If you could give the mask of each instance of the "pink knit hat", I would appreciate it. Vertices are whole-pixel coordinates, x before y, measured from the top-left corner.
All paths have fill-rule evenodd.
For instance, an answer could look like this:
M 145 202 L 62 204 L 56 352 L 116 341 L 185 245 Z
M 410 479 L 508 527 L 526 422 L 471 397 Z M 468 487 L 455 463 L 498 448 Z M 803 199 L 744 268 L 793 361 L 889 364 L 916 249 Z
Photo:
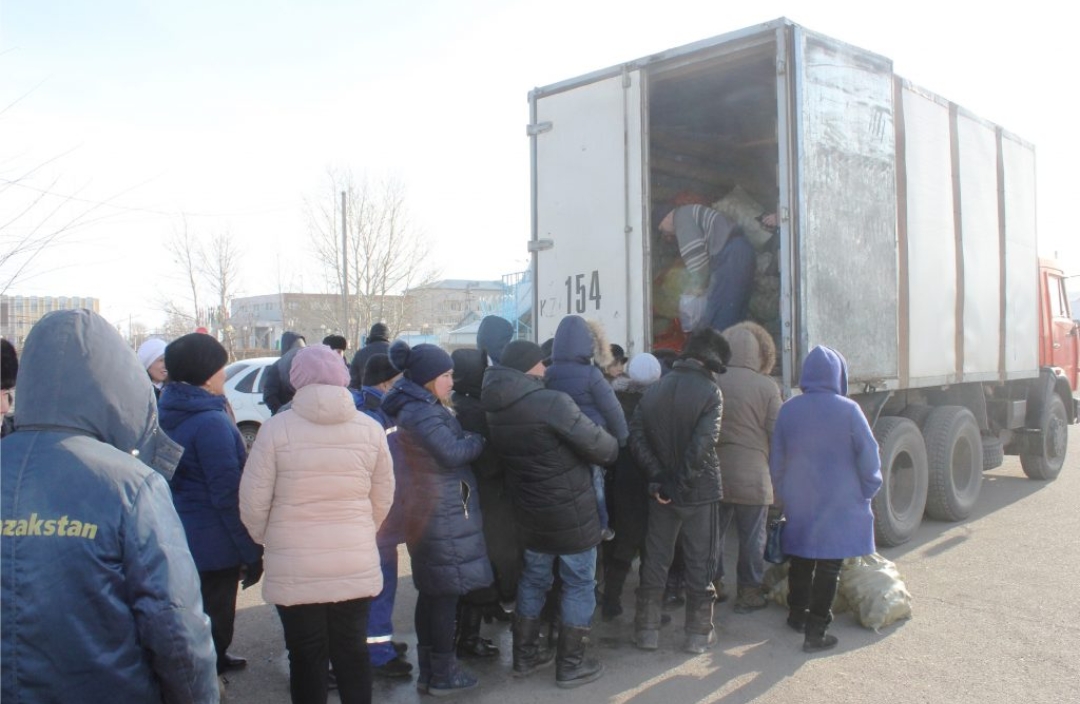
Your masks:
M 349 374 L 341 356 L 326 345 L 319 344 L 306 347 L 299 350 L 292 361 L 289 377 L 294 388 L 298 390 L 303 387 L 312 384 L 319 384 L 346 387 L 349 382 Z

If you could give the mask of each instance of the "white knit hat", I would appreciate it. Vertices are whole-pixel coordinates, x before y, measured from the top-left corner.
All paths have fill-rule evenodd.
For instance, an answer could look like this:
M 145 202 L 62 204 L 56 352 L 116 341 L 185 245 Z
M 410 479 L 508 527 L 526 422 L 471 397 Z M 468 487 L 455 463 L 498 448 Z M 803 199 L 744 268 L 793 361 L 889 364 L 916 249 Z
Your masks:
M 658 380 L 661 376 L 661 367 L 660 363 L 656 357 L 650 353 L 639 353 L 631 359 L 626 369 L 627 374 L 633 381 L 643 385 L 650 384 Z
M 146 371 L 158 359 L 164 355 L 167 343 L 159 338 L 150 338 L 143 343 L 137 350 L 137 355 L 140 363 Z

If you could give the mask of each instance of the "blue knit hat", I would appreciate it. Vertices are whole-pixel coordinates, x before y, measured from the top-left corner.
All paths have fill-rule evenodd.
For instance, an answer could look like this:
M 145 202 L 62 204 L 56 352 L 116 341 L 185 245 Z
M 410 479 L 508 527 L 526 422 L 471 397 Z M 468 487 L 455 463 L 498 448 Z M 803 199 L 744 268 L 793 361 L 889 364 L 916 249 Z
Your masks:
M 391 345 L 389 352 L 390 360 L 397 369 L 401 370 L 405 377 L 417 384 L 422 386 L 444 373 L 453 369 L 453 363 L 450 355 L 436 345 L 424 343 L 411 348 L 404 340 L 398 340 Z

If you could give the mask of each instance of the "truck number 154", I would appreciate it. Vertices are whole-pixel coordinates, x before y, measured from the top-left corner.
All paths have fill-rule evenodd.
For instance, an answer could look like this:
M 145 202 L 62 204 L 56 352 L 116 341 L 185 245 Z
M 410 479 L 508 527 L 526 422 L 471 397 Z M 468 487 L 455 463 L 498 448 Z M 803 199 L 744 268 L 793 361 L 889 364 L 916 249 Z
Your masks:
M 595 310 L 599 310 L 601 298 L 599 275 L 597 270 L 593 270 L 590 275 L 584 273 L 568 276 L 566 280 L 567 296 L 567 314 L 577 313 L 581 314 L 585 313 L 589 302 L 594 302 Z M 586 276 L 590 276 L 590 282 L 587 288 L 584 282 Z

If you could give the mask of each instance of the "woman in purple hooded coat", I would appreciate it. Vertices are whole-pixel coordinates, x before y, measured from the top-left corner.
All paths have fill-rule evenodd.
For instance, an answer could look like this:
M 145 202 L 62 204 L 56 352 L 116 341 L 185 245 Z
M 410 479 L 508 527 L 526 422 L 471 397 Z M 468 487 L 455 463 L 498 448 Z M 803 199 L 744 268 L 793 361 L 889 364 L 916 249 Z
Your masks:
M 783 552 L 790 557 L 788 626 L 805 633 L 804 651 L 813 652 L 834 647 L 838 639 L 825 633 L 832 618 L 831 605 L 836 593 L 842 559 L 875 553 L 871 501 L 882 484 L 878 446 L 860 406 L 847 397 L 847 365 L 841 354 L 827 347 L 817 346 L 805 358 L 800 381 L 801 394 L 782 405 L 773 432 L 770 456 L 770 472 L 776 497 L 783 505 L 787 521 L 782 538 Z

